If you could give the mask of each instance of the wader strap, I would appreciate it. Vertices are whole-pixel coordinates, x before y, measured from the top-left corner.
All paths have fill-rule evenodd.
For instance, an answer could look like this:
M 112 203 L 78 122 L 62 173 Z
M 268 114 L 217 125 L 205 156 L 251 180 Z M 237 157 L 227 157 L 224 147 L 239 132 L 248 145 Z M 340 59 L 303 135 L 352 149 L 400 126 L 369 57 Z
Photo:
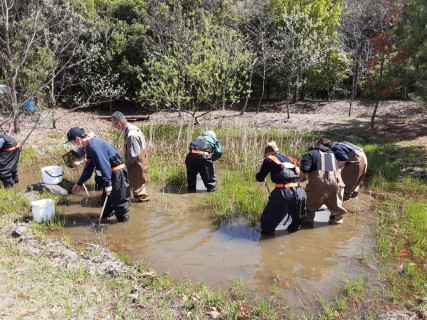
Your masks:
M 267 158 L 271 160 L 275 163 L 281 166 L 283 165 L 287 168 L 290 169 L 294 169 L 294 170 L 296 174 L 300 174 L 300 168 L 293 163 L 286 162 L 286 164 L 280 161 L 276 156 L 272 155 L 268 155 Z
M 268 155 L 267 158 L 268 158 L 274 162 L 279 165 L 283 164 L 282 163 L 276 156 L 272 155 Z
M 324 154 L 323 152 L 319 150 L 319 151 L 321 158 L 321 171 L 324 172 L 325 172 L 325 159 Z
M 190 153 L 197 154 L 206 155 L 210 155 L 210 153 L 205 151 L 195 150 L 191 150 Z
M 331 154 L 331 155 L 330 159 L 331 157 L 333 171 L 337 171 L 336 165 L 336 161 L 335 156 L 332 152 Z
M 15 146 L 11 146 L 13 147 L 6 148 L 1 151 L 2 152 L 9 152 L 17 149 L 19 147 Z
M 325 159 L 325 155 L 326 153 L 319 150 L 319 151 L 321 158 L 321 171 L 324 172 L 326 171 Z M 330 156 L 332 167 L 332 171 L 337 171 L 335 157 L 333 153 L 328 153 Z
M 117 166 L 111 168 L 112 172 L 115 171 L 122 169 L 124 169 L 126 167 L 125 164 L 121 164 Z
M 275 188 L 287 188 L 296 187 L 300 187 L 300 183 L 298 182 L 294 183 L 290 183 L 282 184 L 277 184 L 276 183 Z

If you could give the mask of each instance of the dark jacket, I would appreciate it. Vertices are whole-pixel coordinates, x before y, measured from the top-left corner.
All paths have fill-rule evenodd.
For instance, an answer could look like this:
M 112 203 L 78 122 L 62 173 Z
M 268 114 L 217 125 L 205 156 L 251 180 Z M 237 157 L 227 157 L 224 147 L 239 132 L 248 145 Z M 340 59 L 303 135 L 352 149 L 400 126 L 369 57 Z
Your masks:
M 270 177 L 273 183 L 282 183 L 297 182 L 299 179 L 299 174 L 295 173 L 295 170 L 286 168 L 282 168 L 282 167 L 271 159 L 266 157 L 263 162 L 259 171 L 255 177 L 258 182 L 261 182 L 265 180 L 266 176 L 270 173 Z M 274 156 L 282 163 L 286 163 L 293 164 L 293 163 L 290 157 L 281 154 L 276 152 L 273 156 Z
M 333 161 L 335 161 L 335 168 L 338 168 L 338 163 L 333 153 L 329 148 L 325 147 L 321 147 L 317 148 L 314 148 L 304 155 L 301 161 L 301 172 L 308 173 L 313 171 L 322 170 L 321 163 L 321 156 L 319 151 L 325 152 L 325 171 L 333 171 Z

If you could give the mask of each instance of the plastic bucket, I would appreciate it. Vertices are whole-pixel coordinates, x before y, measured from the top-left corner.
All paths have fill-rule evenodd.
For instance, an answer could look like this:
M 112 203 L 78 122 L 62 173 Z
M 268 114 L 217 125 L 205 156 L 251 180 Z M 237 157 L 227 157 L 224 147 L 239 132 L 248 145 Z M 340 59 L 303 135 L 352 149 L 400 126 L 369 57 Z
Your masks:
M 57 184 L 61 182 L 63 177 L 63 173 L 62 168 L 61 166 L 50 166 L 46 167 L 42 167 L 41 169 L 42 173 L 43 181 L 46 184 Z
M 200 175 L 201 174 L 197 174 L 196 181 L 196 190 L 205 191 L 208 189 L 206 188 L 204 183 Z
M 40 200 L 32 201 L 31 204 L 31 208 L 34 221 L 41 223 L 42 222 L 50 220 L 55 217 L 55 202 L 51 199 L 42 199 Z

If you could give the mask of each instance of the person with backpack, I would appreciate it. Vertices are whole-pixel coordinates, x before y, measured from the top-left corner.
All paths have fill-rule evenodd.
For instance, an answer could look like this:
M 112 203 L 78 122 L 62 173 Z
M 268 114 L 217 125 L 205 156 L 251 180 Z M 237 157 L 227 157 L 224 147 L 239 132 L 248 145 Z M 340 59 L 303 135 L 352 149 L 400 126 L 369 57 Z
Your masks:
M 218 187 L 218 183 L 215 169 L 214 162 L 220 158 L 222 154 L 222 148 L 219 140 L 217 139 L 214 131 L 205 131 L 189 144 L 189 152 L 186 157 L 185 161 L 187 172 L 187 190 L 191 192 L 196 190 L 197 175 L 199 173 L 208 192 L 216 191 Z
M 342 205 L 343 199 L 344 183 L 341 176 L 337 161 L 333 152 L 318 141 L 312 145 L 307 153 L 303 155 L 301 162 L 301 182 L 308 180 L 308 184 L 306 185 L 307 203 L 306 202 L 307 216 L 302 223 L 306 226 L 313 226 L 316 211 L 323 205 L 327 207 L 331 213 L 329 220 L 329 224 L 343 224 L 343 216 L 347 211 Z
M 6 134 L 0 134 L 0 180 L 3 184 L 4 188 L 12 188 L 14 183 L 19 183 L 18 168 L 18 164 L 20 152 L 19 144 L 17 142 L 14 138 Z
M 306 194 L 304 190 L 300 185 L 300 171 L 297 165 L 296 159 L 280 154 L 279 149 L 273 140 L 265 147 L 264 154 L 264 159 L 258 173 L 254 176 L 258 182 L 263 182 L 269 173 L 271 179 L 275 184 L 275 188 L 271 193 L 267 204 L 261 216 L 261 223 L 262 233 L 266 235 L 274 235 L 276 228 L 285 217 L 286 215 L 290 215 L 292 221 L 288 228 L 288 232 L 295 232 L 299 230 L 302 222 L 306 215 Z
M 334 154 L 339 163 L 341 170 L 341 175 L 345 185 L 343 200 L 345 201 L 357 197 L 359 188 L 367 171 L 367 158 L 362 148 L 348 142 L 333 142 L 329 139 L 324 137 L 318 140 L 323 145 L 331 150 Z

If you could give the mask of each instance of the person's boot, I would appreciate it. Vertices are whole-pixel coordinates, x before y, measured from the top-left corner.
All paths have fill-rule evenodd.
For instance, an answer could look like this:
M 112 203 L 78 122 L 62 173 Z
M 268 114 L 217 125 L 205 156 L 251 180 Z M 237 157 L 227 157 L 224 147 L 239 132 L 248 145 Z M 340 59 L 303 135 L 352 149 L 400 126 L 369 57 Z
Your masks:
M 337 214 L 339 215 L 332 216 L 330 217 L 329 224 L 332 225 L 342 224 L 344 220 L 343 221 L 343 217 L 342 214 Z
M 307 215 L 303 220 L 301 224 L 301 227 L 304 228 L 310 228 L 314 227 L 314 221 L 315 213 L 312 213 L 307 211 Z

